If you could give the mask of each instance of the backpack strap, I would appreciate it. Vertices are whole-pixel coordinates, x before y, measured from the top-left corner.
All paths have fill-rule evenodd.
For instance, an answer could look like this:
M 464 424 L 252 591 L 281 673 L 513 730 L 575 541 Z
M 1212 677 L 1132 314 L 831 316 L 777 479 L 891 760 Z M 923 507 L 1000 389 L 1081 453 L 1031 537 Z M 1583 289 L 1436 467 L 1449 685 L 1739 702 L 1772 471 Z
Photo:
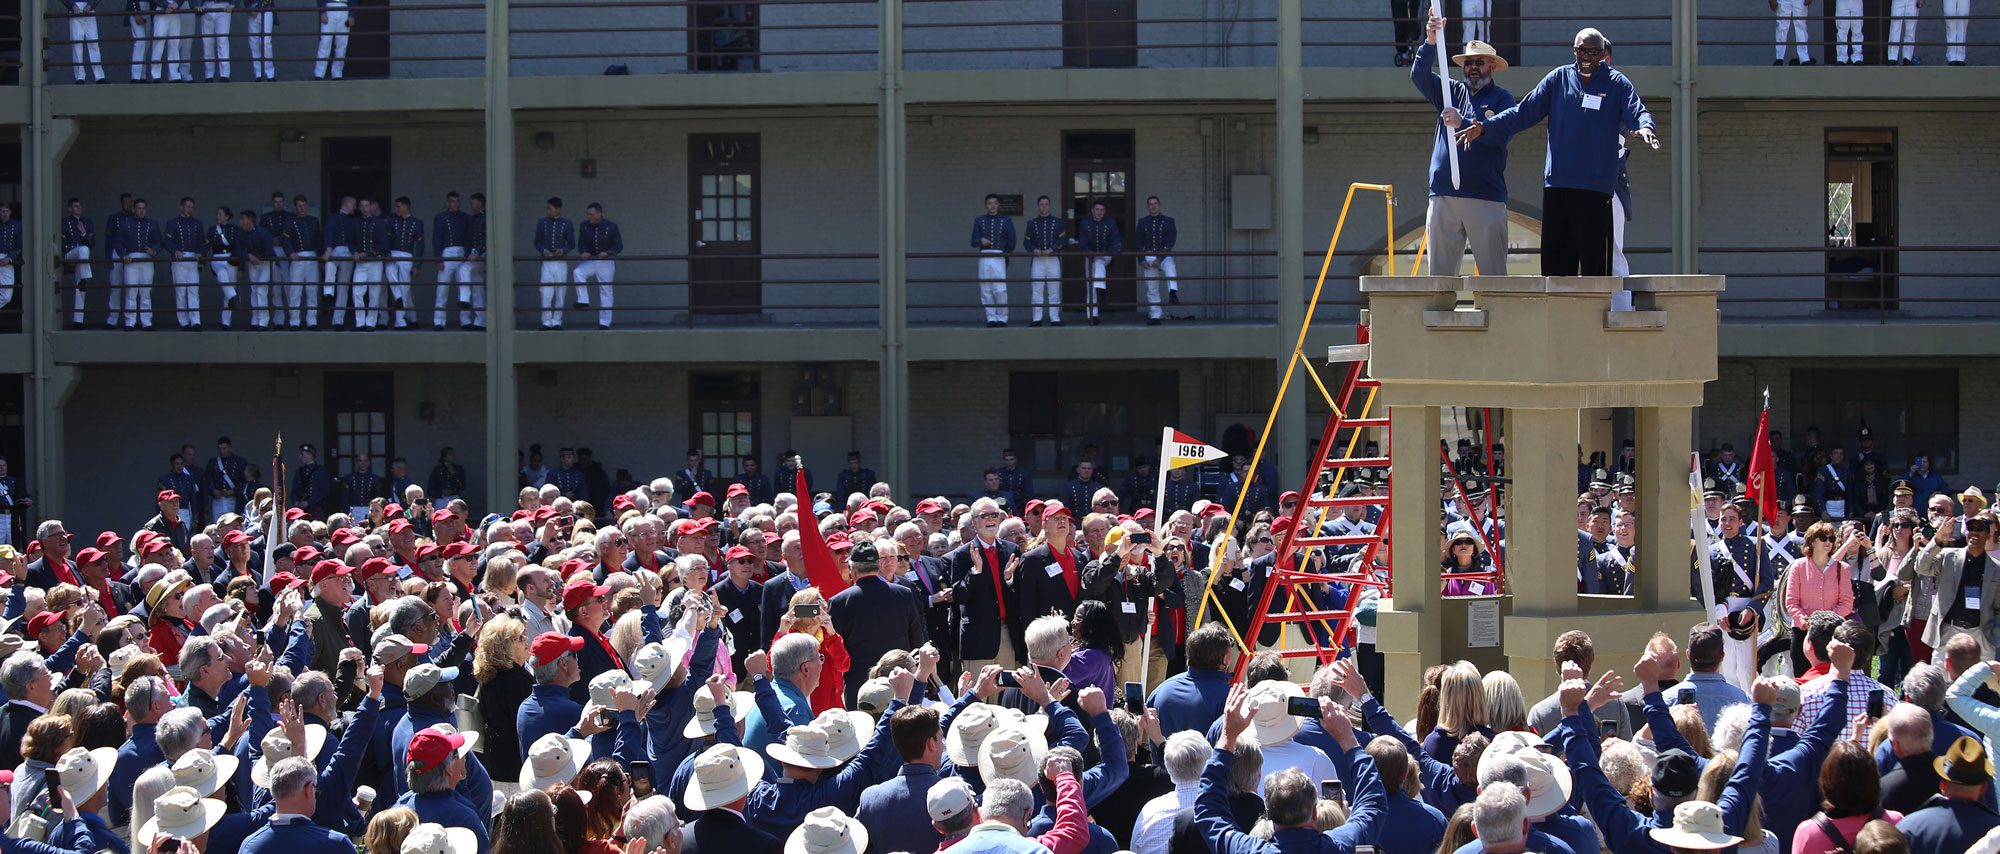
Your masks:
M 1832 820 L 1822 812 L 1814 817 L 1815 826 L 1837 846 L 1833 851 L 1839 854 L 1855 854 L 1853 846 L 1839 830 Z

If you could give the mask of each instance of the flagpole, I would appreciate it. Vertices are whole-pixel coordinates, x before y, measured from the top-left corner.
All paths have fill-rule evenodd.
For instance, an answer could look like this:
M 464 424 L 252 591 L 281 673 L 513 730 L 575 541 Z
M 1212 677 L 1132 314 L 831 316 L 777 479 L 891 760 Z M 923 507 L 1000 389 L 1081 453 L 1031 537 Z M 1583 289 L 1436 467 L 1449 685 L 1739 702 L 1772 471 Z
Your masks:
M 1712 610 L 1717 620 L 1721 622 L 1726 616 L 1726 607 L 1717 602 L 1715 595 L 1710 548 L 1709 534 L 1701 502 L 1701 477 L 1698 454 L 1691 454 L 1691 467 L 1689 477 L 1691 518 L 1691 537 L 1694 541 L 1700 566 L 1699 581 L 1703 597 L 1704 609 Z
M 265 534 L 265 557 L 261 586 L 267 588 L 275 569 L 275 549 L 284 539 L 281 531 L 283 478 L 282 469 L 282 435 L 281 430 L 276 436 L 271 470 L 273 475 L 272 494 Z
M 1174 431 L 1170 425 L 1162 428 L 1162 438 L 1156 464 L 1156 498 L 1154 504 L 1153 544 L 1156 549 L 1163 549 L 1162 535 L 1165 517 L 1164 490 L 1171 461 L 1171 453 Z M 1148 682 L 1150 658 L 1156 617 L 1157 595 L 1148 598 L 1145 630 L 1141 654 L 1141 678 L 1139 682 L 1143 694 Z
M 1455 107 L 1455 99 L 1451 88 L 1452 80 L 1446 67 L 1445 48 L 1446 44 L 1445 29 L 1439 0 L 1431 0 L 1431 14 L 1440 19 L 1441 23 L 1437 37 L 1436 73 L 1439 79 L 1441 101 L 1448 107 Z M 1454 190 L 1459 189 L 1461 181 L 1459 160 L 1457 152 L 1457 141 L 1450 128 L 1445 128 L 1446 140 L 1451 179 Z

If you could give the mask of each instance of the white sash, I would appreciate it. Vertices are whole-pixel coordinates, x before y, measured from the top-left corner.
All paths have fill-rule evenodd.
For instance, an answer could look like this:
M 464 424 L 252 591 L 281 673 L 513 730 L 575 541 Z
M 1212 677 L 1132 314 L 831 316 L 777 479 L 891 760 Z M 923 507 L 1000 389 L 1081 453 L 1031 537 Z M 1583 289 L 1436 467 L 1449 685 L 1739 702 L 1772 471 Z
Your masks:
M 1844 482 L 1832 464 L 1829 463 L 1824 466 L 1824 472 L 1840 490 L 1844 493 L 1847 488 Z

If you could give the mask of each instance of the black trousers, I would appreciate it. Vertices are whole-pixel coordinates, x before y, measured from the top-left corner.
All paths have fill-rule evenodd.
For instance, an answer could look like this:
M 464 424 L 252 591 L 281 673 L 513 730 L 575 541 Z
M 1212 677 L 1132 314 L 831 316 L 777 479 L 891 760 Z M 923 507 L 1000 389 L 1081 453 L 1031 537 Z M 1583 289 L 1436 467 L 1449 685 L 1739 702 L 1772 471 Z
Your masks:
M 1611 274 L 1612 220 L 1612 200 L 1610 194 L 1578 189 L 1549 187 L 1544 190 L 1542 249 L 1542 276 L 1607 276 Z
M 1393 20 L 1396 44 L 1398 49 L 1414 49 L 1422 40 L 1429 4 L 1420 0 L 1390 0 L 1390 12 Z

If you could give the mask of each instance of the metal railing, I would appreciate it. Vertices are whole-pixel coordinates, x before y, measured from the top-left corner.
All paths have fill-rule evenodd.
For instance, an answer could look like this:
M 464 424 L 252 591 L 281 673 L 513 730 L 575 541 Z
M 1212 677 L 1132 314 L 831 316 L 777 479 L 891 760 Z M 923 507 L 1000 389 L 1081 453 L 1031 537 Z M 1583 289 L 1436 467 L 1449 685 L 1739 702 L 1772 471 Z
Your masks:
M 1277 38 L 1274 0 L 1238 0 L 1219 12 L 1206 5 L 1175 0 L 1149 5 L 1146 14 L 1138 14 L 1136 4 L 1123 4 L 1117 12 L 1096 3 L 1061 4 L 1050 0 L 927 0 L 907 3 L 904 10 L 905 67 L 915 70 L 961 69 L 1098 68 L 1200 68 L 1274 65 Z
M 1586 26 L 1599 28 L 1614 43 L 1617 63 L 1630 66 L 1663 66 L 1671 63 L 1672 29 L 1671 4 L 1665 0 L 1634 0 L 1606 8 L 1605 14 L 1518 15 L 1447 21 L 1446 44 L 1461 45 L 1473 37 L 1490 44 L 1513 64 L 1535 70 L 1571 62 L 1574 33 Z M 1366 7 L 1334 14 L 1308 14 L 1302 18 L 1303 62 L 1308 67 L 1362 67 L 1409 64 L 1416 47 L 1424 38 L 1429 3 L 1420 3 L 1417 17 L 1398 19 Z M 1523 95 L 1533 79 L 1516 86 Z
M 577 257 L 549 261 L 531 254 L 516 257 L 516 329 L 534 331 L 546 328 L 544 297 L 554 298 L 553 318 L 564 329 L 595 329 L 600 325 L 605 288 L 613 296 L 613 327 L 776 326 L 874 328 L 879 322 L 879 267 L 873 253 L 670 254 L 628 253 L 613 260 L 614 281 L 604 285 Z M 578 275 L 589 275 L 590 281 L 578 283 Z
M 879 5 L 871 0 L 690 0 L 668 3 L 651 0 L 583 0 L 573 3 L 554 0 L 513 0 L 512 8 L 512 71 L 517 76 L 680 73 L 701 72 L 865 71 L 877 68 Z
M 1174 251 L 1176 269 L 1171 281 L 1179 286 L 1178 302 L 1170 301 L 1168 278 L 1151 279 L 1140 272 L 1137 252 L 1118 253 L 1102 280 L 1106 286 L 1094 295 L 1101 320 L 1122 326 L 1145 321 L 1149 314 L 1148 285 L 1157 287 L 1165 320 L 1264 324 L 1275 318 L 1275 254 L 1268 251 Z M 965 250 L 949 252 L 908 252 L 909 321 L 912 326 L 966 326 L 986 321 L 978 262 L 994 256 Z M 1081 252 L 1072 250 L 1059 257 L 1065 266 L 1057 287 L 1065 325 L 1087 325 L 1092 283 Z M 1007 256 L 1007 304 L 1010 326 L 1034 322 L 1034 284 L 1027 255 L 1019 252 Z
M 1948 17 L 1941 14 L 1936 4 L 1927 4 L 1910 17 L 1892 15 L 1887 1 L 1871 7 L 1874 13 L 1845 18 L 1837 16 L 1838 6 L 1831 2 L 1810 4 L 1795 25 L 1787 26 L 1784 35 L 1789 48 L 1781 56 L 1776 47 L 1778 16 L 1760 5 L 1744 5 L 1733 0 L 1708 0 L 1698 15 L 1698 33 L 1703 65 L 1771 65 L 1775 60 L 1795 65 L 1800 59 L 1798 45 L 1802 42 L 1815 65 L 1833 64 L 1841 59 L 1840 43 L 1859 44 L 1859 65 L 1886 65 L 1891 44 L 1915 50 L 1915 64 L 1945 65 L 1961 50 L 1972 64 L 1989 65 L 2000 63 L 2000 14 L 1980 13 Z M 1963 21 L 1963 30 L 1953 26 Z
M 364 3 L 359 0 L 340 5 L 243 9 L 217 0 L 183 0 L 183 10 L 134 16 L 104 0 L 95 10 L 75 5 L 48 12 L 45 61 L 51 83 L 205 82 L 226 77 L 231 82 L 253 82 L 259 79 L 304 80 L 333 75 L 332 59 L 344 36 L 346 49 L 341 75 L 344 79 L 478 77 L 484 73 L 484 4 L 462 0 Z M 342 13 L 346 15 L 346 27 L 337 28 Z

